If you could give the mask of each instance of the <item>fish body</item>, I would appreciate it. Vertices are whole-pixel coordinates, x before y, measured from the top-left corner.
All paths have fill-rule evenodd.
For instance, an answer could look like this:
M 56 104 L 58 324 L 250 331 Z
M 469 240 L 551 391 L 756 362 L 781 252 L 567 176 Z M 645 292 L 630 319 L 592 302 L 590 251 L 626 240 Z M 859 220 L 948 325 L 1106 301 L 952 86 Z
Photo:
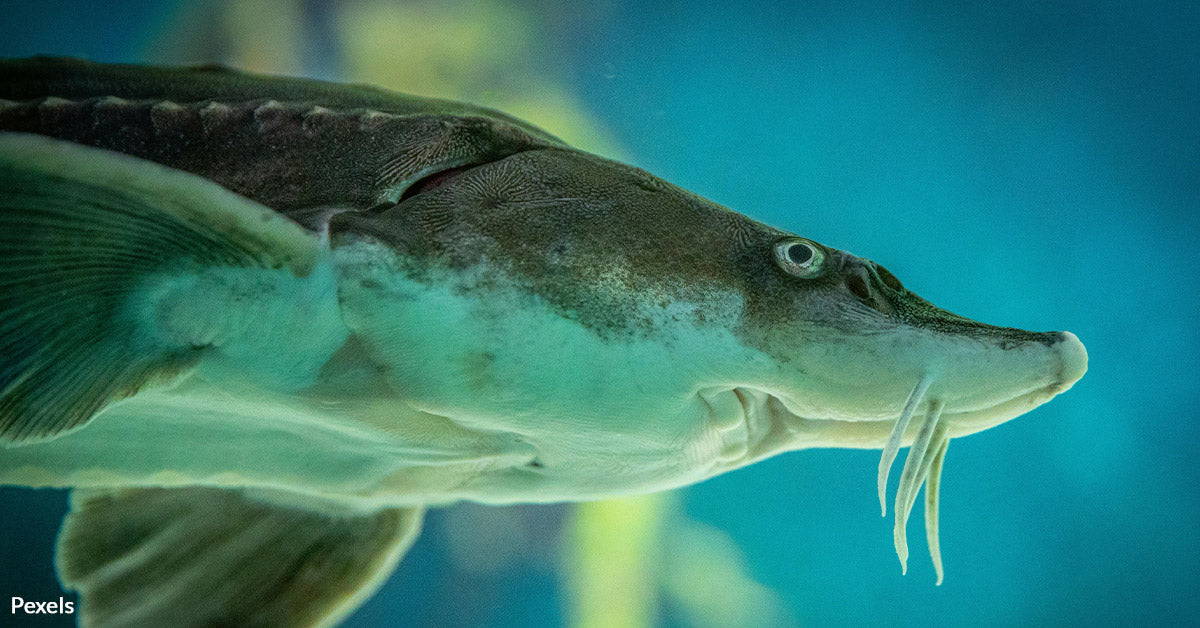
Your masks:
M 373 590 L 416 536 L 423 506 L 466 500 L 495 504 L 589 500 L 677 488 L 785 451 L 817 447 L 880 448 L 880 500 L 898 447 L 910 446 L 895 503 L 897 552 L 907 558 L 904 522 L 926 480 L 926 526 L 941 581 L 936 529 L 937 480 L 948 442 L 1021 415 L 1070 387 L 1086 370 L 1086 351 L 1074 335 L 988 326 L 947 312 L 918 297 L 879 264 L 754 221 L 631 167 L 573 149 L 543 131 L 491 110 L 361 88 L 206 69 L 174 70 L 43 59 L 0 63 L 0 259 L 2 342 L 11 349 L 0 368 L 0 484 L 73 488 L 77 498 L 59 541 L 59 575 L 83 595 L 82 613 L 97 625 L 169 619 L 233 573 L 230 557 L 274 551 L 294 532 L 311 544 L 288 542 L 295 561 L 253 572 L 272 602 L 254 611 L 269 623 L 334 623 Z M 143 569 L 122 558 L 135 546 L 147 557 L 177 556 L 180 542 L 170 530 L 201 529 L 197 563 L 145 595 Z M 199 617 L 241 621 L 252 611 L 229 596 L 210 594 Z M 327 595 L 300 603 L 288 578 L 303 566 Z M 196 509 L 217 503 L 236 538 Z

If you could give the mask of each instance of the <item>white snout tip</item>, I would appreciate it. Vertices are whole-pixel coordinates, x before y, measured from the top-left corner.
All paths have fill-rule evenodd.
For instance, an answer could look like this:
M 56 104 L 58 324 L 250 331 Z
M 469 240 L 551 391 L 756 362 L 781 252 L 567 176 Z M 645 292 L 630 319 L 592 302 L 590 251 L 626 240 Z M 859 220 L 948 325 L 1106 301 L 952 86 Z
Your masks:
M 1068 389 L 1086 373 L 1088 362 L 1088 355 L 1085 347 L 1075 334 L 1063 331 L 1059 333 L 1060 339 L 1053 346 L 1057 353 L 1060 361 L 1060 369 L 1057 392 L 1062 392 Z

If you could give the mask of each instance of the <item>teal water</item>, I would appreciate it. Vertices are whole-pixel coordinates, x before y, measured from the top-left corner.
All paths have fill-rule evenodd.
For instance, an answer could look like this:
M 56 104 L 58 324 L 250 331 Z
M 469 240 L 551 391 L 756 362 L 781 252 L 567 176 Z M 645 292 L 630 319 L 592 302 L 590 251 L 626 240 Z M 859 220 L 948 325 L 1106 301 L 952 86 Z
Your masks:
M 812 451 L 784 455 L 683 491 L 687 515 L 728 532 L 744 554 L 751 576 L 778 593 L 801 625 L 1186 625 L 1200 622 L 1194 582 L 1200 581 L 1200 496 L 1197 359 L 1200 354 L 1197 237 L 1200 233 L 1200 9 L 1192 3 L 854 3 L 652 3 L 627 1 L 570 9 L 544 2 L 519 3 L 527 13 L 557 20 L 549 35 L 559 54 L 544 67 L 572 86 L 637 165 L 736 210 L 883 263 L 920 295 L 955 312 L 997 325 L 1076 332 L 1090 350 L 1090 371 L 1075 388 L 1049 404 L 998 428 L 952 443 L 943 476 L 941 530 L 947 582 L 935 588 L 915 516 L 909 574 L 901 578 L 891 544 L 891 520 L 880 520 L 873 482 L 878 452 Z M 391 582 L 351 621 L 351 625 L 554 625 L 564 621 L 559 577 L 544 554 L 522 558 L 502 572 L 466 575 L 454 569 L 446 551 L 447 515 L 439 512 Z M 0 3 L 0 55 L 67 54 L 109 61 L 143 61 L 159 27 L 179 10 L 170 3 L 128 2 L 107 11 L 87 10 L 91 3 Z M 0 493 L 0 597 L 58 598 L 49 557 L 66 494 L 2 489 Z M 337 77 L 340 62 L 323 43 L 322 3 L 307 2 L 311 17 L 305 63 L 319 76 Z M 556 531 L 565 513 L 550 506 L 529 514 L 534 529 Z M 658 616 L 665 626 L 689 625 L 667 604 Z

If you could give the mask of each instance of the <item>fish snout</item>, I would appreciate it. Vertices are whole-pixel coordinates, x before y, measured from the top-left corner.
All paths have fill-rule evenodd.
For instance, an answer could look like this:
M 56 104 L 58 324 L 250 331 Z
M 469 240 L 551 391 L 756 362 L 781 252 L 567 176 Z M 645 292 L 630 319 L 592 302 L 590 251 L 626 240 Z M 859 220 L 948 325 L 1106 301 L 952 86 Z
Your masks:
M 937 307 L 904 286 L 893 274 L 873 261 L 845 254 L 836 275 L 848 298 L 852 298 L 888 320 L 883 325 L 888 332 L 874 338 L 892 338 L 885 344 L 896 352 L 867 357 L 854 373 L 871 372 L 870 380 L 876 383 L 877 401 L 896 396 L 902 384 L 891 373 L 918 371 L 934 377 L 930 395 L 944 402 L 946 418 L 957 436 L 984 429 L 1030 410 L 1071 387 L 1087 371 L 1087 353 L 1079 339 L 1070 332 L 1037 332 L 985 324 Z M 877 383 L 892 380 L 886 389 Z
M 1053 390 L 1053 394 L 1058 394 L 1070 388 L 1086 373 L 1088 365 L 1088 355 L 1085 347 L 1075 334 L 1064 331 L 1055 333 L 1056 340 L 1050 347 L 1056 351 L 1060 366 L 1058 378 Z

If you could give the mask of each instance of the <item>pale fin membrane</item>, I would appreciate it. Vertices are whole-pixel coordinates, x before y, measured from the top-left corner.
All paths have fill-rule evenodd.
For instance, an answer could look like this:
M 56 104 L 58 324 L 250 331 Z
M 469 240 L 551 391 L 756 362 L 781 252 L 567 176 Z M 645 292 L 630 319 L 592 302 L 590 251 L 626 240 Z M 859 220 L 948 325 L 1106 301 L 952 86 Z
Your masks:
M 902 472 L 895 501 L 894 541 L 896 550 L 902 565 L 902 573 L 906 573 L 908 553 L 906 534 L 906 525 L 911 506 L 915 500 L 915 495 L 923 481 L 922 470 L 927 468 L 924 460 L 929 453 L 929 446 L 933 439 L 943 407 L 940 401 L 932 400 L 922 422 L 917 436 L 910 448 Z
M 942 584 L 944 575 L 940 549 L 938 529 L 938 514 L 940 477 L 946 452 L 948 447 L 949 438 L 943 434 L 938 445 L 929 470 L 925 491 L 925 521 L 927 542 L 937 578 L 937 585 Z
M 76 490 L 58 538 L 55 562 L 62 584 L 80 593 L 79 625 L 94 628 L 145 626 L 330 626 L 336 624 L 376 591 L 417 537 L 423 516 L 423 507 L 373 509 L 351 505 L 323 504 L 307 497 L 281 492 L 250 492 L 206 487 L 127 489 L 112 492 Z
M 891 467 L 898 453 L 902 439 L 911 419 L 913 412 L 924 396 L 932 381 L 932 376 L 926 375 L 912 391 L 902 411 L 901 415 L 893 429 L 884 448 L 878 470 L 878 494 L 881 507 L 881 516 L 886 517 L 886 486 Z
M 146 333 L 138 312 L 146 310 L 145 286 L 148 278 L 167 275 L 193 276 L 210 269 L 282 269 L 297 277 L 309 274 L 319 256 L 319 241 L 310 233 L 270 209 L 239 196 L 206 179 L 132 157 L 39 136 L 5 133 L 0 134 L 0 448 L 51 439 L 83 426 L 108 405 L 146 389 L 171 383 L 190 370 L 213 344 L 211 332 L 180 333 L 158 338 Z

